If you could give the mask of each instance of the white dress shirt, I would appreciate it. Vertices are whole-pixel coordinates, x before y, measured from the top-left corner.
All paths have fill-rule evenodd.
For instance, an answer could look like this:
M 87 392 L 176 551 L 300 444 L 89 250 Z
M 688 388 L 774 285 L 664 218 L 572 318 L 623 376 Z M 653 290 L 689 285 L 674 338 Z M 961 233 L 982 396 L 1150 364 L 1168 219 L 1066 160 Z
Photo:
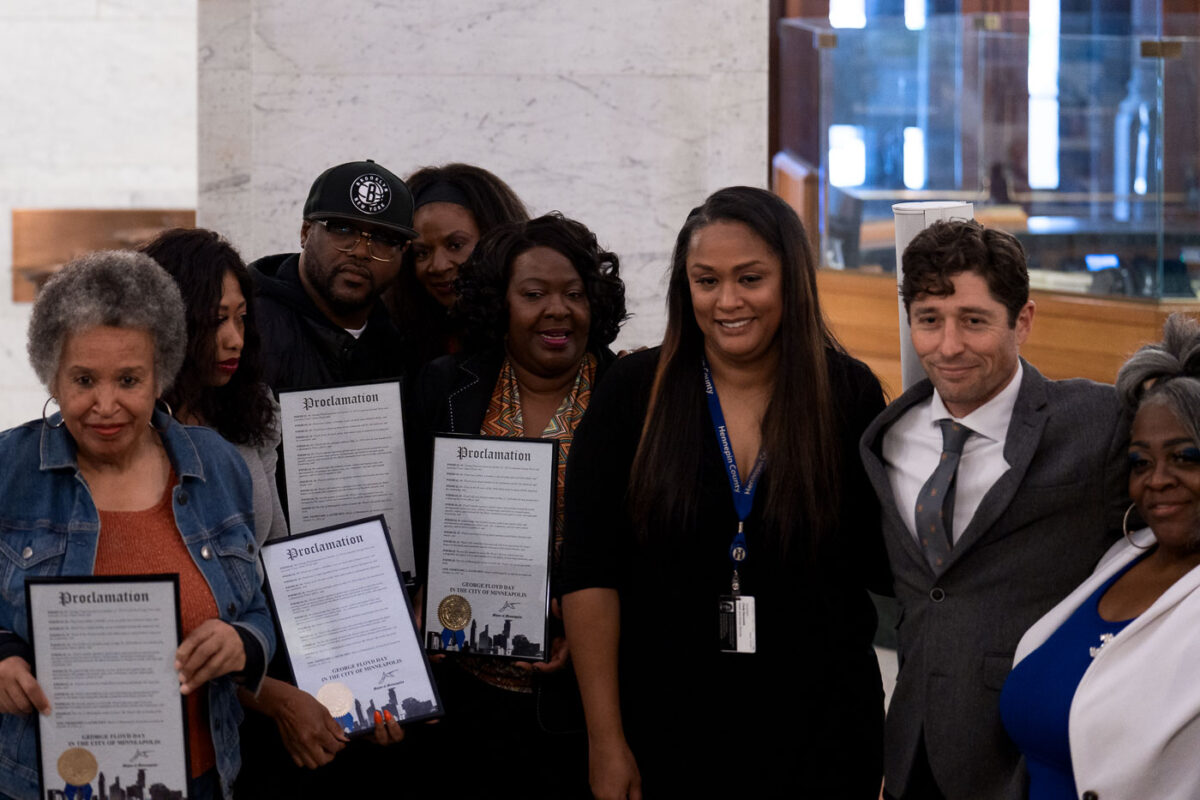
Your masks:
M 954 542 L 958 542 L 988 490 L 1010 467 L 1003 454 L 1009 425 L 1022 380 L 1023 368 L 1019 361 L 1013 378 L 996 396 L 961 419 L 953 417 L 935 389 L 930 398 L 912 407 L 885 432 L 882 445 L 882 456 L 900 515 L 915 539 L 915 507 L 919 493 L 938 465 L 942 451 L 942 435 L 938 420 L 953 419 L 974 431 L 964 445 L 955 480 L 954 510 L 951 534 Z

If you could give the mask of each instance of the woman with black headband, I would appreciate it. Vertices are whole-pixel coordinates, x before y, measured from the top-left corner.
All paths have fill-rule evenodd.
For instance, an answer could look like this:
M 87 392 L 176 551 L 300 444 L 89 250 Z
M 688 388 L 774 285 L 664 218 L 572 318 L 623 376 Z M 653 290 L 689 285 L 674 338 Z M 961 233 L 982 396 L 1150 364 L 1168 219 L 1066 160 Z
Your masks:
M 529 216 L 522 202 L 504 181 L 483 168 L 461 163 L 452 163 L 437 167 L 423 167 L 405 181 L 414 195 L 414 226 L 419 235 L 404 255 L 400 277 L 384 298 L 405 341 L 408 374 L 413 374 L 424 364 L 442 355 L 458 351 L 462 327 L 448 313 L 455 301 L 455 283 L 459 268 L 470 255 L 481 236 L 502 223 L 527 221 Z

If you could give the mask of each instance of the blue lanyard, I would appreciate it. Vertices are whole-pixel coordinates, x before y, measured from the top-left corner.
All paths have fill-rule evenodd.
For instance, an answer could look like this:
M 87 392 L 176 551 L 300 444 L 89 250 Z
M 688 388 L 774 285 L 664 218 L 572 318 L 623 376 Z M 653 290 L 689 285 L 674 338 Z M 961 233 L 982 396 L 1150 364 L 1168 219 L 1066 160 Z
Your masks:
M 729 438 L 724 416 L 706 357 L 702 362 L 704 386 L 710 416 L 724 461 L 733 496 L 735 511 L 738 517 L 738 529 L 730 546 L 729 554 L 734 566 L 734 588 L 736 593 L 738 586 L 737 566 L 748 557 L 743 523 L 751 513 L 755 492 L 765 464 L 765 454 L 761 448 L 752 469 L 743 486 Z

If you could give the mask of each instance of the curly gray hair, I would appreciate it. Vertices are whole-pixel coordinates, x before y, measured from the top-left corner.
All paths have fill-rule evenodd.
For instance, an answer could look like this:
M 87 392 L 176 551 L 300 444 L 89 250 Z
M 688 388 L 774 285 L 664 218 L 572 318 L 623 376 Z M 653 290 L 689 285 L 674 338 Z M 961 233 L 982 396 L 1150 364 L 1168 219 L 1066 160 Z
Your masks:
M 1162 403 L 1173 413 L 1195 442 L 1200 443 L 1200 323 L 1182 314 L 1174 313 L 1164 323 L 1163 341 L 1143 346 L 1122 366 L 1117 376 L 1116 387 L 1125 413 L 1131 417 L 1144 405 L 1151 403 Z
M 99 251 L 74 259 L 48 280 L 37 295 L 29 325 L 27 348 L 31 363 L 39 378 L 49 390 L 57 373 L 64 344 L 68 336 L 93 326 L 147 329 L 155 342 L 155 376 L 157 392 L 161 394 L 172 384 L 184 360 L 187 340 L 185 310 L 177 284 L 163 268 L 147 255 L 129 251 Z

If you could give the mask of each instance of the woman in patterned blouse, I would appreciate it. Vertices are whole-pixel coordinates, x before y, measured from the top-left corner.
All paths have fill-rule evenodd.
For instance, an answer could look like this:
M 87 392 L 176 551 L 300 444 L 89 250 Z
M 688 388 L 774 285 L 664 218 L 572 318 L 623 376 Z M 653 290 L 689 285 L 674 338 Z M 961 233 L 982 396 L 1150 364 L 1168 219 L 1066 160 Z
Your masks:
M 433 361 L 419 376 L 413 398 L 410 476 L 427 481 L 432 432 L 557 439 L 560 449 L 554 552 L 557 563 L 562 537 L 561 505 L 566 459 L 574 431 L 589 402 L 593 388 L 615 357 L 609 348 L 626 316 L 618 256 L 599 247 L 595 235 L 580 223 L 552 213 L 530 221 L 502 226 L 485 235 L 459 273 L 455 311 L 467 329 L 467 351 Z M 462 656 L 438 665 L 438 681 L 448 713 L 442 724 L 428 730 L 431 759 L 471 765 L 477 774 L 520 776 L 523 796 L 587 797 L 586 739 L 561 631 L 561 622 L 556 616 L 549 662 L 535 664 Z M 418 560 L 427 554 L 429 485 L 413 488 Z

